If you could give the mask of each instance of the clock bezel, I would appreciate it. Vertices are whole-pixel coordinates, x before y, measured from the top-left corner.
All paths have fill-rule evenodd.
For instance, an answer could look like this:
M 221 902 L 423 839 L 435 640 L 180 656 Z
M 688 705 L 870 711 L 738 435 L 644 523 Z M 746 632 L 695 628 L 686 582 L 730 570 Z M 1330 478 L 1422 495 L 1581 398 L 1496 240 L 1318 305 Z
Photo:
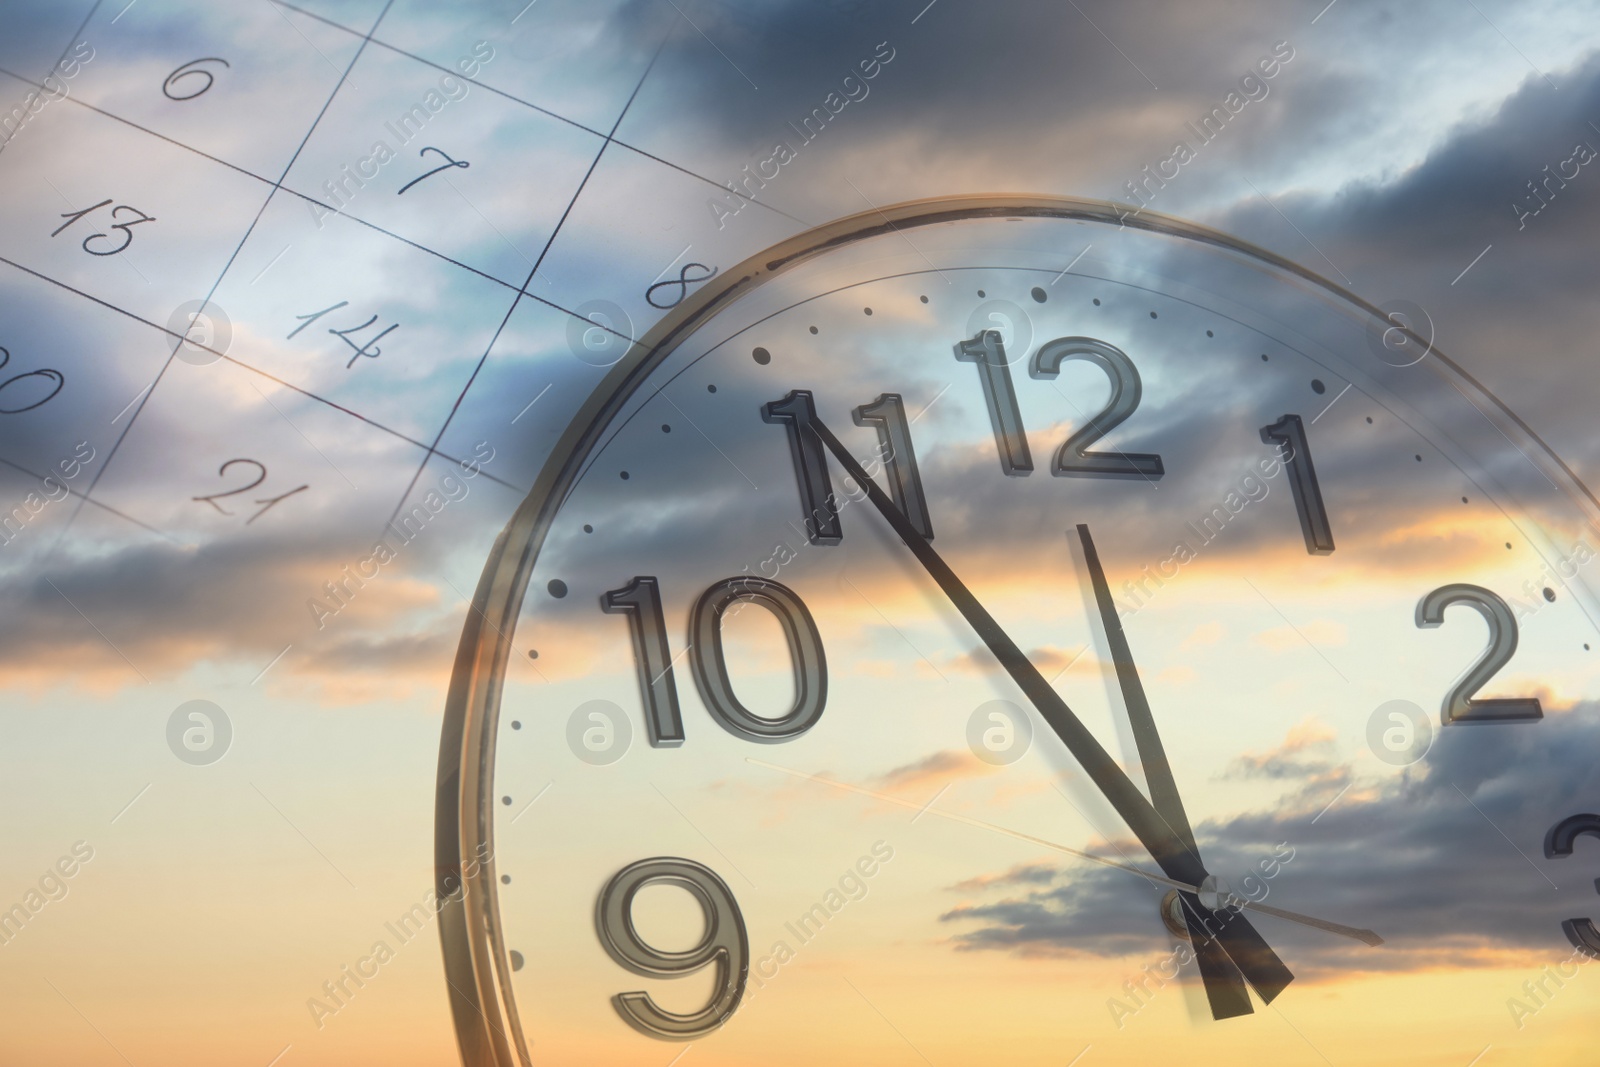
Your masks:
M 449 998 L 464 1067 L 531 1067 L 532 1061 L 516 1012 L 508 954 L 499 933 L 493 830 L 493 772 L 502 686 L 527 585 L 548 529 L 613 420 L 653 371 L 705 322 L 762 284 L 829 250 L 864 239 L 919 227 L 979 219 L 1044 218 L 1118 225 L 1212 246 L 1278 273 L 1287 274 L 1364 313 L 1423 348 L 1484 413 L 1506 419 L 1540 450 L 1538 459 L 1568 486 L 1591 526 L 1600 526 L 1600 501 L 1534 430 L 1461 366 L 1407 326 L 1395 326 L 1378 307 L 1305 267 L 1221 231 L 1155 211 L 1133 214 L 1108 201 L 1027 193 L 920 199 L 868 210 L 801 232 L 718 274 L 657 322 L 608 372 L 568 423 L 528 493 L 497 538 L 478 583 L 457 650 L 442 723 L 435 810 L 435 890 Z

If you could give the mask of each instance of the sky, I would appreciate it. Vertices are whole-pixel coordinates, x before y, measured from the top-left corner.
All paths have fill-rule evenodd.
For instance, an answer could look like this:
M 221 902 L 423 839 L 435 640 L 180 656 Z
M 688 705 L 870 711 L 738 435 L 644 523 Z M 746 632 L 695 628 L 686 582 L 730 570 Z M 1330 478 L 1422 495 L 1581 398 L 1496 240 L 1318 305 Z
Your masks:
M 1536 999 L 1522 987 L 1572 955 L 1559 921 L 1599 910 L 1584 863 L 1541 853 L 1555 820 L 1594 808 L 1600 693 L 1591 555 L 1600 446 L 1592 432 L 1600 66 L 1592 3 L 1113 3 L 539 1 L 238 3 L 0 0 L 0 570 L 0 703 L 11 836 L 0 860 L 0 909 L 22 902 L 30 921 L 0 948 L 8 1063 L 440 1063 L 458 1057 L 436 929 L 401 942 L 387 928 L 433 888 L 434 786 L 446 689 L 473 591 L 499 534 L 610 367 L 681 299 L 808 228 L 919 198 L 1006 194 L 1085 198 L 1212 227 L 1406 320 L 1470 377 L 1374 364 L 1371 325 L 1340 299 L 1242 257 L 1141 230 L 1049 220 L 886 235 L 774 279 L 689 339 L 635 396 L 550 531 L 512 635 L 497 775 L 507 795 L 500 870 L 524 1022 L 544 1062 L 663 1062 L 679 1051 L 622 1027 L 607 999 L 629 981 L 593 937 L 594 888 L 630 859 L 679 854 L 720 869 L 745 914 L 755 958 L 880 840 L 895 852 L 825 932 L 689 1055 L 714 1061 L 991 1062 L 1141 1063 L 1182 1048 L 1202 1062 L 1271 1052 L 1308 1063 L 1579 1063 L 1593 1034 L 1591 971 Z M 990 767 L 963 740 L 976 706 L 1027 700 L 863 501 L 846 509 L 842 546 L 801 545 L 791 460 L 760 404 L 813 388 L 822 418 L 862 457 L 874 439 L 849 413 L 885 391 L 905 394 L 938 548 L 1141 784 L 1070 525 L 1091 523 L 1207 862 L 1236 879 L 1286 844 L 1271 903 L 1383 933 L 1381 950 L 1261 917 L 1298 981 L 1249 1020 L 1211 1021 L 1193 965 L 1144 1002 L 1122 985 L 1175 951 L 1144 881 L 948 817 L 956 815 L 1154 868 L 1040 719 L 1024 760 Z M 646 746 L 628 635 L 595 599 L 634 575 L 660 574 L 674 655 L 697 591 L 782 546 L 829 650 L 829 714 L 807 737 L 757 749 L 710 720 L 686 655 L 675 667 L 688 736 L 683 750 Z M 1091 334 L 1132 354 L 1144 378 L 1140 406 L 1105 445 L 1165 456 L 1161 487 L 1048 476 L 1054 448 L 1109 396 L 1104 372 L 1077 361 L 1047 385 L 1023 361 L 1046 338 Z M 1155 593 L 1127 590 L 1268 455 L 1257 427 L 1302 411 L 1340 543 L 1333 557 L 1308 557 L 1282 473 Z M 1458 607 L 1436 632 L 1413 625 L 1419 595 L 1454 580 L 1485 584 L 1512 599 L 1523 642 L 1484 695 L 1539 695 L 1544 722 L 1437 729 L 1439 699 L 1483 646 L 1483 627 Z M 1003 321 L 1037 471 L 1003 478 L 975 370 L 947 354 L 974 322 Z M 730 623 L 727 658 L 757 714 L 784 710 L 790 669 L 776 622 L 754 610 Z M 585 766 L 567 746 L 569 714 L 597 698 L 635 715 L 633 747 L 615 766 Z M 1369 743 L 1368 718 L 1388 698 L 1423 707 L 1438 736 L 1424 760 L 1394 767 Z M 183 747 L 182 704 L 222 708 L 221 757 L 206 764 Z M 346 1005 L 323 990 L 383 939 L 396 951 Z M 664 938 L 695 926 L 680 894 L 656 888 L 640 898 Z M 648 987 L 687 1006 L 711 988 L 703 976 Z M 210 313 L 205 347 L 173 349 L 201 300 Z M 787 777 L 751 758 L 878 795 Z

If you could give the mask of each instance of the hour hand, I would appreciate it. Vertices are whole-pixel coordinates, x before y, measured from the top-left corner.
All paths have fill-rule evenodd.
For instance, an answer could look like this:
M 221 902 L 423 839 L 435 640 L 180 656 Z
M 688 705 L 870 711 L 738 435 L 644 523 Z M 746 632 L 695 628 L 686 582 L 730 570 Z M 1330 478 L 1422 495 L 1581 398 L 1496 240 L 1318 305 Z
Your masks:
M 1207 912 L 1194 893 L 1180 893 L 1185 919 L 1215 1018 L 1249 1014 L 1252 1010 L 1244 985 L 1246 975 L 1265 1000 L 1271 1001 L 1293 976 L 1249 923 L 1232 923 L 1227 912 Z M 1080 523 L 1077 528 L 1133 736 L 1156 814 L 1198 860 L 1198 848 L 1124 632 L 1088 526 Z M 1221 924 L 1213 930 L 1212 919 Z

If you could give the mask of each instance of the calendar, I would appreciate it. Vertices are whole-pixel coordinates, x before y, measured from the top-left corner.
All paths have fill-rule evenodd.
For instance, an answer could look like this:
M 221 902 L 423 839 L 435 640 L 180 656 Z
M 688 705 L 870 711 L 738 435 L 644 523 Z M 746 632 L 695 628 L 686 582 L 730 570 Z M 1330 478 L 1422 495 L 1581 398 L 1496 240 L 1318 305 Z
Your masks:
M 1566 105 L 1594 84 L 1591 31 L 1572 12 L 1475 6 L 1421 48 L 1445 73 L 1426 90 L 1378 53 L 1423 15 L 1324 3 L 1243 14 L 1221 5 L 1053 6 L 701 0 L 3 0 L 0 15 L 0 801 L 0 1062 L 334 1064 L 1149 1063 L 1303 1056 L 1304 1062 L 1568 1062 L 1595 1010 L 1593 745 L 1600 744 L 1600 519 L 1586 437 L 1569 415 L 1592 382 L 1547 390 L 1580 331 L 1568 283 L 1593 264 L 1559 232 L 1583 233 L 1600 130 Z M 1527 341 L 1529 377 L 1502 366 L 1510 337 Z M 1359 126 L 1374 88 L 1397 114 Z M 1549 260 L 1539 312 L 1518 306 Z

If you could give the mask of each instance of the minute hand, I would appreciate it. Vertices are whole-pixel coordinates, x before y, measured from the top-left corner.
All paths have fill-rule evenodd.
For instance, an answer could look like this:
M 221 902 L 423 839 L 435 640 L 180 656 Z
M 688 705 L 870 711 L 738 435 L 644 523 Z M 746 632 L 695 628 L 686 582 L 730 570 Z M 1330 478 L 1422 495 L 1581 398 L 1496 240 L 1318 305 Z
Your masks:
M 1174 831 L 1199 861 L 1199 851 L 1113 601 L 1088 525 L 1081 524 L 1077 527 L 1096 600 L 1149 791 L 1150 802 L 1165 824 Z M 1243 974 L 1231 956 L 1238 954 L 1242 959 L 1266 946 L 1243 943 L 1238 931 L 1214 938 L 1207 935 L 1204 923 L 1205 909 L 1194 890 L 1180 890 L 1183 914 L 1214 1016 L 1220 1019 L 1252 1012 Z
M 1198 848 L 1157 729 L 1095 546 L 1087 525 L 1079 523 L 1077 528 L 1107 642 L 1110 648 L 1125 707 L 1149 789 L 1151 803 L 1163 819 L 1198 857 Z
M 870 500 L 981 638 L 1168 877 L 1193 885 L 1201 885 L 1208 875 L 1197 855 L 1172 829 L 971 592 L 868 475 L 862 466 L 819 418 L 810 424 L 847 473 L 865 490 Z M 1238 952 L 1229 953 L 1264 1000 L 1271 1001 L 1293 977 L 1243 916 L 1235 916 L 1222 926 L 1224 941 L 1243 941 Z

